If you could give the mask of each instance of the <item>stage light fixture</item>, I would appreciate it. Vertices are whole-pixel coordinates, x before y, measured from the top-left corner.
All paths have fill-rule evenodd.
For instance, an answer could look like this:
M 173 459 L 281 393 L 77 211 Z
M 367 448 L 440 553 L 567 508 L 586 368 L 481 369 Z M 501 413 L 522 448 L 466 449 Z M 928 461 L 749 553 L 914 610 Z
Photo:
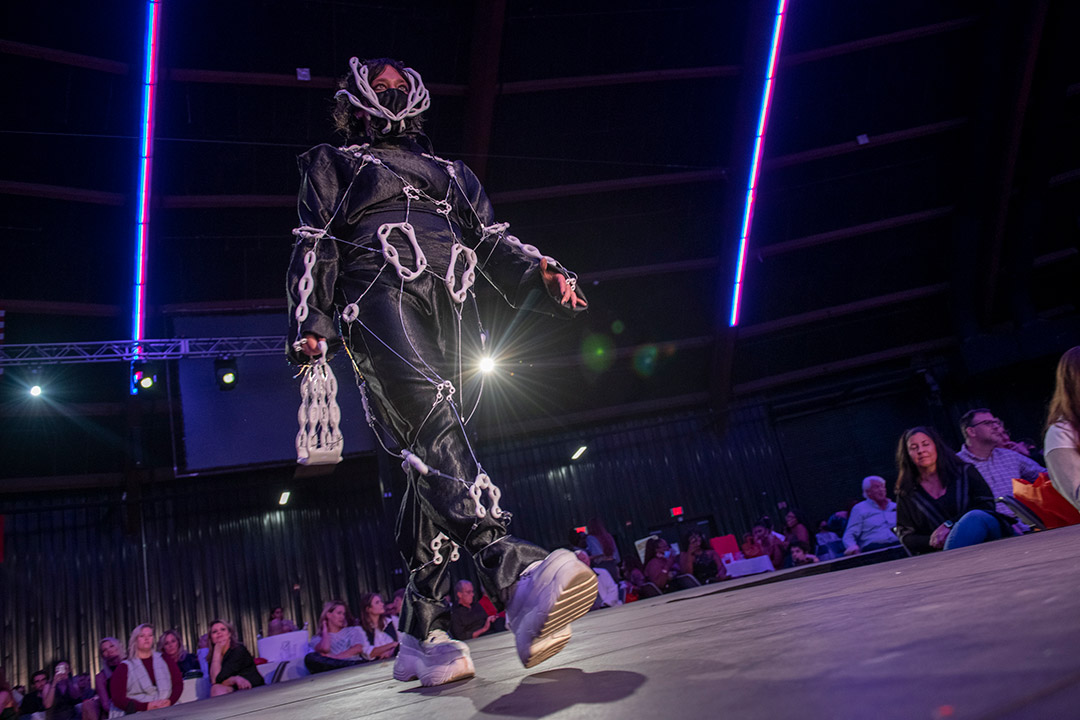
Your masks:
M 30 389 L 28 393 L 32 396 L 37 397 L 42 394 L 42 386 L 34 384 Z
M 494 360 L 490 357 L 483 357 L 480 362 L 480 371 L 486 374 L 490 373 L 494 370 L 495 366 Z
M 134 393 L 142 393 L 154 390 L 157 387 L 160 368 L 156 363 L 138 362 L 132 364 L 131 385 Z
M 215 360 L 215 377 L 220 390 L 226 391 L 235 389 L 238 377 L 237 365 L 235 359 L 227 357 Z
M 584 454 L 588 447 L 583 445 L 578 448 L 574 453 L 571 458 L 571 460 L 576 460 L 580 458 Z
M 281 493 L 278 502 L 278 504 L 282 506 L 286 505 L 289 501 L 291 495 L 290 491 L 286 490 Z

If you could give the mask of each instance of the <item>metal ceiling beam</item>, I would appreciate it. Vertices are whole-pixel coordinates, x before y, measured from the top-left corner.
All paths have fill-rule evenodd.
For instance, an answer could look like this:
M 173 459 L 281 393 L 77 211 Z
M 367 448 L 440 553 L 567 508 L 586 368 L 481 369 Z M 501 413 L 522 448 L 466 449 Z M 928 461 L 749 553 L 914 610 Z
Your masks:
M 123 62 L 50 48 L 7 40 L 0 40 L 0 53 L 41 60 L 54 63 L 90 69 L 112 74 L 125 75 L 129 73 L 129 65 Z
M 945 294 L 949 288 L 949 283 L 938 284 L 882 295 L 853 302 L 789 316 L 749 326 L 739 327 L 738 338 L 743 340 L 813 323 L 847 316 L 858 313 Z
M 844 239 L 919 223 L 927 222 L 945 217 L 951 214 L 954 209 L 951 205 L 892 217 L 872 222 L 803 237 L 759 247 L 757 251 L 758 257 L 765 258 L 793 251 L 826 244 Z
M 984 324 L 989 324 L 992 318 L 994 302 L 998 291 L 1001 262 L 1004 249 L 1006 225 L 1010 210 L 1025 119 L 1030 101 L 1032 84 L 1039 55 L 1048 8 L 1048 0 L 1041 0 L 1031 6 L 1030 29 L 1023 37 L 1027 40 L 1022 68 L 1014 97 L 1009 98 L 1008 106 L 1012 110 L 1006 138 L 1006 147 L 993 197 L 994 217 L 990 230 L 989 245 L 987 249 L 987 271 L 982 280 L 980 317 Z
M 771 158 L 764 162 L 764 168 L 770 170 L 851 153 L 871 150 L 896 143 L 945 133 L 962 127 L 968 123 L 968 118 L 957 118 L 887 133 L 868 136 L 868 142 L 864 144 L 855 139 L 845 142 Z
M 470 160 L 470 167 L 481 181 L 485 180 L 490 148 L 505 15 L 505 0 L 475 0 L 470 58 L 469 80 L 466 95 L 464 153 Z
M 642 84 L 683 80 L 734 77 L 738 76 L 741 69 L 737 66 L 709 66 L 703 67 L 662 70 L 653 70 L 623 73 L 506 82 L 499 85 L 499 93 L 505 95 L 613 86 L 628 84 Z
M 310 80 L 301 80 L 294 74 L 227 71 L 176 68 L 162 70 L 162 75 L 175 82 L 253 86 L 265 86 L 288 87 L 299 89 L 337 89 L 337 79 L 333 77 L 312 76 Z M 434 95 L 463 96 L 466 89 L 464 85 L 440 83 L 425 83 L 425 87 Z
M 733 390 L 734 395 L 745 395 L 772 389 L 781 386 L 841 373 L 890 361 L 903 359 L 925 353 L 942 351 L 957 346 L 957 340 L 953 338 L 944 338 L 925 342 L 911 344 L 811 367 L 758 379 L 736 385 Z
M 286 344 L 285 335 L 211 338 L 180 338 L 157 340 L 22 344 L 0 345 L 0 368 L 45 365 L 145 361 L 159 361 L 206 358 L 284 355 Z M 136 348 L 141 348 L 137 356 Z
M 63 186 L 4 180 L 0 180 L 0 194 L 51 199 L 103 205 L 122 206 L 126 203 L 126 194 Z
M 957 19 L 861 39 L 826 47 L 785 56 L 780 62 L 781 67 L 786 67 L 900 43 L 907 42 L 944 33 L 952 32 L 974 26 L 978 19 L 975 15 Z
M 503 204 L 591 194 L 649 188 L 672 185 L 713 182 L 727 179 L 727 171 L 721 167 L 707 170 L 670 173 L 552 186 L 491 193 L 492 202 Z

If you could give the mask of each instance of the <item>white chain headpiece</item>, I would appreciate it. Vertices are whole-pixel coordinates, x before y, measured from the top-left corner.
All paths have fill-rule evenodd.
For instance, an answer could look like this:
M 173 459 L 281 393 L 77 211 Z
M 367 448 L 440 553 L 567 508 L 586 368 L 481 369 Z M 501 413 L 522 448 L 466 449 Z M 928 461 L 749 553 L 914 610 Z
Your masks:
M 387 120 L 387 125 L 382 132 L 390 132 L 394 122 L 403 122 L 405 118 L 416 116 L 424 112 L 430 105 L 429 94 L 419 73 L 410 68 L 404 68 L 404 74 L 409 86 L 406 105 L 399 113 L 393 113 L 382 105 L 377 94 L 370 85 L 368 68 L 356 57 L 352 57 L 349 62 L 357 88 L 363 98 L 358 98 L 346 89 L 339 90 L 334 98 L 345 96 L 350 103 L 371 115 Z

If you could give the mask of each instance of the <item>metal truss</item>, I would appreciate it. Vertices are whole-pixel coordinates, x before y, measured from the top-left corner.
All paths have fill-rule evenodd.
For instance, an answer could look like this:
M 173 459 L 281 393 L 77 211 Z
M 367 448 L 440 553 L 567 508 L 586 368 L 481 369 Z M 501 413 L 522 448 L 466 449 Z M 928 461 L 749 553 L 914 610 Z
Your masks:
M 0 368 L 43 365 L 146 361 L 253 356 L 284 355 L 286 344 L 285 336 L 264 336 L 215 338 L 183 338 L 160 340 L 37 344 L 23 345 L 0 345 Z

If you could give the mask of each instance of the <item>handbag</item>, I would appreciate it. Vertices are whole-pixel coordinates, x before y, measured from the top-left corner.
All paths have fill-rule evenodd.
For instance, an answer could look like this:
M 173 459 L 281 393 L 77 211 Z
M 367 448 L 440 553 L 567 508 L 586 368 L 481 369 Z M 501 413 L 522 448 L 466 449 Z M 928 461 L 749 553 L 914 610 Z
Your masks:
M 1053 487 L 1047 473 L 1044 471 L 1031 483 L 1018 479 L 1012 479 L 1013 496 L 1033 511 L 1048 529 L 1052 529 L 1080 523 L 1080 512 Z

